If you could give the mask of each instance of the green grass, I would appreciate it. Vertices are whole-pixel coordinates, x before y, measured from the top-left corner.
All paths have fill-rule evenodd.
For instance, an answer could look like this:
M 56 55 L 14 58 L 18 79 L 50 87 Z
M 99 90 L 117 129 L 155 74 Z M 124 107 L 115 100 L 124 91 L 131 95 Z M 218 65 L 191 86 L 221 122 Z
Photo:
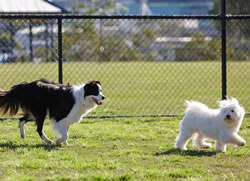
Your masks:
M 226 153 L 217 153 L 212 149 L 201 151 L 189 144 L 190 150 L 185 152 L 176 151 L 173 146 L 176 138 L 181 117 L 162 118 L 124 118 L 102 119 L 85 119 L 79 124 L 72 126 L 69 139 L 70 146 L 57 147 L 53 144 L 49 146 L 41 140 L 36 132 L 36 126 L 30 123 L 26 124 L 26 140 L 20 139 L 17 121 L 6 120 L 0 123 L 0 180 L 108 180 L 250 180 L 250 148 L 249 144 L 250 138 L 250 117 L 245 118 L 239 134 L 247 141 L 247 146 L 239 148 L 229 145 Z M 103 91 L 106 97 L 104 104 L 89 115 L 112 115 L 165 114 L 176 114 L 183 115 L 184 108 L 183 103 L 185 99 L 195 99 L 216 108 L 216 100 L 221 99 L 221 64 L 217 62 L 113 62 L 109 63 L 67 63 L 63 65 L 64 83 L 82 83 L 93 79 L 102 81 Z M 9 89 L 12 85 L 24 81 L 31 81 L 42 77 L 58 81 L 58 65 L 54 63 L 44 64 L 22 64 L 0 64 L 0 88 Z M 249 113 L 250 110 L 249 89 L 250 62 L 228 62 L 228 95 L 236 97 Z M 51 139 L 57 140 L 47 120 L 45 127 L 45 132 Z
M 64 63 L 63 68 L 63 81 L 70 84 L 83 83 L 89 80 L 100 80 L 103 86 L 103 90 L 106 97 L 105 103 L 98 114 L 111 115 L 166 114 L 182 114 L 184 109 L 184 99 L 201 101 L 213 107 L 216 107 L 216 101 L 221 99 L 221 62 L 108 62 L 106 63 Z M 58 81 L 58 66 L 56 63 L 40 64 L 19 64 L 0 64 L 0 88 L 8 89 L 14 84 L 24 81 L 31 81 L 42 77 Z M 250 111 L 250 103 L 249 99 L 250 91 L 250 83 L 249 79 L 250 71 L 250 62 L 228 62 L 227 79 L 228 84 L 227 87 L 228 96 L 236 97 L 249 113 Z
M 175 137 L 178 133 L 179 121 L 181 117 L 174 118 L 144 118 L 84 119 L 80 124 L 76 124 L 70 129 L 69 146 L 64 146 L 58 147 L 53 144 L 49 145 L 45 143 L 41 140 L 36 132 L 36 127 L 31 123 L 26 124 L 26 134 L 27 138 L 24 140 L 20 138 L 18 128 L 18 121 L 7 120 L 0 123 L 0 180 L 250 180 L 250 148 L 249 144 L 250 138 L 250 116 L 244 120 L 239 134 L 247 141 L 247 145 L 243 147 L 236 147 L 228 144 L 226 153 L 215 153 L 213 148 L 206 150 L 200 151 L 190 143 L 188 144 L 189 151 L 181 152 L 174 148 Z M 45 132 L 51 139 L 55 140 L 56 138 L 48 121 L 45 126 Z

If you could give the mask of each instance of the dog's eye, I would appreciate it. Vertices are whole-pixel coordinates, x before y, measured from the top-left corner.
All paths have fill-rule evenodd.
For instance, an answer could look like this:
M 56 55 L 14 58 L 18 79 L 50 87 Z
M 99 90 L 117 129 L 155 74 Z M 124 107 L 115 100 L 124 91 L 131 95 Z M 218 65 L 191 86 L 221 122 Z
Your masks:
M 231 110 L 232 114 L 234 111 L 235 110 Z

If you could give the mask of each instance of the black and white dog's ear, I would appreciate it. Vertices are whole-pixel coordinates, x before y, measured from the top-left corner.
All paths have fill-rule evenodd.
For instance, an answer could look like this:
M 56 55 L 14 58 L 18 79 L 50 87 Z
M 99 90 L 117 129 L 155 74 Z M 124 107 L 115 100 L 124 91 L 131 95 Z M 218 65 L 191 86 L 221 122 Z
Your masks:
M 84 97 L 91 95 L 96 96 L 99 94 L 100 90 L 99 86 L 98 85 L 98 84 L 101 85 L 99 81 L 96 81 L 92 80 L 94 81 L 89 81 L 89 82 L 85 84 L 84 89 L 85 93 L 84 91 Z
M 100 81 L 97 81 L 93 80 L 86 83 L 89 84 L 97 84 L 101 85 Z

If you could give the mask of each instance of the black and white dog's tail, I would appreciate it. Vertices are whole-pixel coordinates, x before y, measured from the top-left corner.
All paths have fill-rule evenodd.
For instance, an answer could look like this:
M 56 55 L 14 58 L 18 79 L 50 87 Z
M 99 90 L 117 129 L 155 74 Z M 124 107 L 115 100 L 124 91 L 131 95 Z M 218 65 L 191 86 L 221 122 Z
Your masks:
M 0 109 L 2 113 L 2 115 L 7 114 L 9 114 L 11 116 L 17 114 L 18 110 L 19 109 L 22 97 L 22 87 L 23 87 L 25 83 L 21 83 L 14 86 L 8 91 L 7 91 L 0 89 Z

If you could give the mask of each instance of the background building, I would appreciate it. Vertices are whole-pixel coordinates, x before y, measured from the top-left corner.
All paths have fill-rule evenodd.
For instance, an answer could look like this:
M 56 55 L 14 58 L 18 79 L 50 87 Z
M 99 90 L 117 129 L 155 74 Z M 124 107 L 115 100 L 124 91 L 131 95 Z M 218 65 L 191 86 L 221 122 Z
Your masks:
M 208 14 L 209 10 L 211 10 L 213 6 L 213 1 L 215 0 L 118 0 L 116 1 L 120 3 L 127 7 L 128 7 L 128 14 L 138 15 L 142 14 L 142 12 L 141 8 L 144 6 L 145 9 L 145 4 L 143 3 L 147 1 L 148 9 L 153 13 L 151 14 L 160 15 L 184 15 L 197 14 L 199 15 L 204 14 Z M 50 0 L 50 1 L 63 7 L 67 10 L 72 12 L 72 5 L 75 4 L 79 4 L 85 1 L 83 0 Z M 123 13 L 121 12 L 121 14 L 125 14 Z

